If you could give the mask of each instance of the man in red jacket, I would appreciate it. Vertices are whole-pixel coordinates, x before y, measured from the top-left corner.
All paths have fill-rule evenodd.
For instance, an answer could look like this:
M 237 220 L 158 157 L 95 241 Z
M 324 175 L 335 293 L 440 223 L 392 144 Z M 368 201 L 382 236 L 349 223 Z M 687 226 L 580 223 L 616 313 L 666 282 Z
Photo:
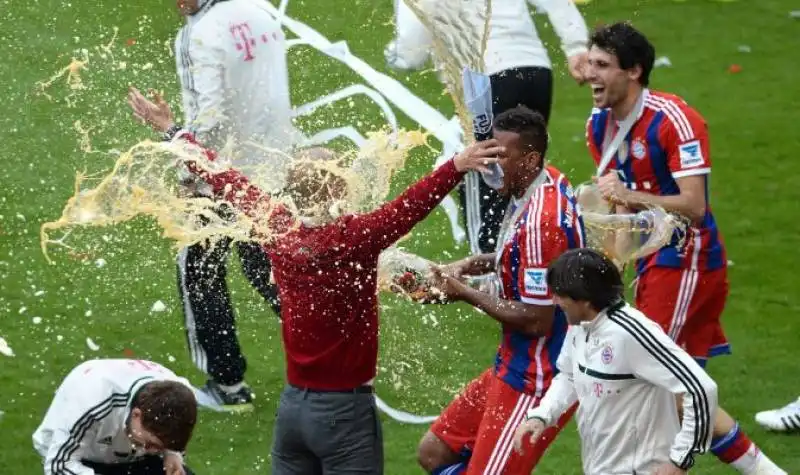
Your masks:
M 297 474 L 383 474 L 382 434 L 375 404 L 373 384 L 376 373 L 378 346 L 377 268 L 379 255 L 426 217 L 460 181 L 468 170 L 486 171 L 504 149 L 493 139 L 474 144 L 410 187 L 396 198 L 370 213 L 343 216 L 312 227 L 296 219 L 289 211 L 270 202 L 270 197 L 234 169 L 211 173 L 191 162 L 186 164 L 211 186 L 215 194 L 255 220 L 255 229 L 268 225 L 270 233 L 279 233 L 280 237 L 265 243 L 279 292 L 288 384 L 281 396 L 274 432 L 272 471 L 274 475 Z M 169 108 L 159 97 L 154 104 L 133 89 L 128 101 L 138 117 L 160 131 L 170 131 L 166 139 L 194 141 L 194 137 L 174 125 Z M 300 199 L 310 177 L 297 169 L 286 189 Z M 314 190 L 322 210 L 335 200 L 338 188 L 334 185 Z M 214 151 L 206 150 L 205 155 L 210 161 L 216 158 Z

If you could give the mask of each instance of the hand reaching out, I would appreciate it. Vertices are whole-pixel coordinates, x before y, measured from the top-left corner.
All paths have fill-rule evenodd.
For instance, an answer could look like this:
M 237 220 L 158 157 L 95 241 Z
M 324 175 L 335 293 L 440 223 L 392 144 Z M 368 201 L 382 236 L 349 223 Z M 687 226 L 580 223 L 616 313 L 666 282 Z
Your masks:
M 167 131 L 174 123 L 174 117 L 168 104 L 159 93 L 150 90 L 150 94 L 153 100 L 147 99 L 136 87 L 131 87 L 128 96 L 127 101 L 132 110 L 134 115 L 141 123 L 149 125 L 155 130 L 162 133 Z

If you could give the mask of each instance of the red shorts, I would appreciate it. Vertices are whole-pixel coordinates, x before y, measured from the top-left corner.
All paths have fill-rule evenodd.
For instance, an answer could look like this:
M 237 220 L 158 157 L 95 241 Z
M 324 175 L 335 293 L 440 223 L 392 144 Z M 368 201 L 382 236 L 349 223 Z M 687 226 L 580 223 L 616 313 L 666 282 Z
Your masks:
M 702 271 L 661 267 L 650 267 L 638 278 L 635 297 L 636 307 L 648 317 L 661 325 L 664 331 L 678 344 L 702 364 L 710 357 L 730 353 L 729 345 L 722 328 L 720 318 L 723 311 L 728 293 L 727 268 L 711 271 Z
M 487 474 L 492 475 L 504 475 L 529 474 L 559 432 L 572 416 L 577 406 L 573 406 L 561 417 L 556 426 L 548 428 L 534 446 L 527 442 L 522 455 L 513 449 L 513 435 L 529 409 L 538 405 L 539 401 L 535 396 L 518 392 L 495 375 L 491 367 L 468 384 L 464 390 L 444 411 L 431 427 L 431 431 L 457 454 L 468 448 L 472 453 L 466 470 L 467 475 Z

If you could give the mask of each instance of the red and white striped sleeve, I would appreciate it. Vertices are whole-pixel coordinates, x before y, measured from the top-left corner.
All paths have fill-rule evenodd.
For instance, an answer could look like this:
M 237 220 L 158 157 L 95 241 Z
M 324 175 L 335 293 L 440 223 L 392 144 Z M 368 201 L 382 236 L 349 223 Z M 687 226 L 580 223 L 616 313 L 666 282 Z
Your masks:
M 709 174 L 711 170 L 710 151 L 708 129 L 706 122 L 699 113 L 677 97 L 666 97 L 651 95 L 646 99 L 655 105 L 664 114 L 665 118 L 660 124 L 659 137 L 661 144 L 667 155 L 667 165 L 674 179 L 690 176 Z
M 545 306 L 554 304 L 552 294 L 547 284 L 547 271 L 549 264 L 569 248 L 569 242 L 560 222 L 563 197 L 558 186 L 549 185 L 541 188 L 528 203 L 527 220 L 523 229 L 518 236 L 519 256 L 520 265 L 517 283 L 520 300 L 525 303 Z

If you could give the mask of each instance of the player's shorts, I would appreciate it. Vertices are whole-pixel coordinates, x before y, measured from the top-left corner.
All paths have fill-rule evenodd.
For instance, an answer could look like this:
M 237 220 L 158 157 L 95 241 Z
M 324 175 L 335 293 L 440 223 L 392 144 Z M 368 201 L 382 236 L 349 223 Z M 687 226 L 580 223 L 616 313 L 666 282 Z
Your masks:
M 513 435 L 529 409 L 537 406 L 540 400 L 534 396 L 519 392 L 494 375 L 494 370 L 490 368 L 468 384 L 461 394 L 447 407 L 431 427 L 431 432 L 441 440 L 455 453 L 471 452 L 466 475 L 485 474 L 502 474 L 506 475 L 529 474 L 559 432 L 572 416 L 577 404 L 563 415 L 556 426 L 547 429 L 534 446 L 527 439 L 522 455 L 513 449 Z
M 702 271 L 661 267 L 650 267 L 637 280 L 635 301 L 637 308 L 651 319 L 659 323 L 667 334 L 702 365 L 711 357 L 730 353 L 730 348 L 722 328 L 720 319 L 726 302 L 729 287 L 726 268 L 710 271 Z

